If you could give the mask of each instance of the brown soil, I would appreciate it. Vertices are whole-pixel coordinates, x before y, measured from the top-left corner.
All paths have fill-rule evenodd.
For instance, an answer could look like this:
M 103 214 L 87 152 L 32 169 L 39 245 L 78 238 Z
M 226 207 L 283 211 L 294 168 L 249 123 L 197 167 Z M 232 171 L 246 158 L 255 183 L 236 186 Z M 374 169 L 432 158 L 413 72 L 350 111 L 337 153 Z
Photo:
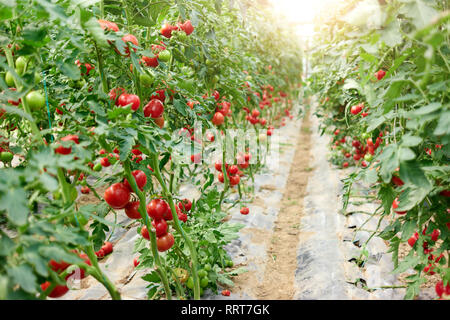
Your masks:
M 303 214 L 303 202 L 306 191 L 306 187 L 311 170 L 309 170 L 310 152 L 310 137 L 311 133 L 310 126 L 309 115 L 307 114 L 304 119 L 302 126 L 301 133 L 296 146 L 296 151 L 281 204 L 281 209 L 278 215 L 268 250 L 268 256 L 263 283 L 257 289 L 257 299 L 284 300 L 289 300 L 293 299 L 295 291 L 295 273 L 297 266 L 297 249 L 299 241 L 299 233 L 300 219 Z
M 289 300 L 293 299 L 295 290 L 295 273 L 297 266 L 297 249 L 299 241 L 299 234 L 300 218 L 303 213 L 303 202 L 306 191 L 307 182 L 311 171 L 309 167 L 310 153 L 310 124 L 308 113 L 303 122 L 301 132 L 296 147 L 296 151 L 281 204 L 273 232 L 270 236 L 265 232 L 259 229 L 247 228 L 241 231 L 251 235 L 252 244 L 265 244 L 268 249 L 266 261 L 251 261 L 257 265 L 265 265 L 264 279 L 258 279 L 255 272 L 246 272 L 233 279 L 235 286 L 232 291 L 248 292 L 255 295 L 257 299 Z M 264 207 L 263 200 L 258 198 L 253 201 Z M 273 186 L 265 187 L 260 188 L 271 190 Z

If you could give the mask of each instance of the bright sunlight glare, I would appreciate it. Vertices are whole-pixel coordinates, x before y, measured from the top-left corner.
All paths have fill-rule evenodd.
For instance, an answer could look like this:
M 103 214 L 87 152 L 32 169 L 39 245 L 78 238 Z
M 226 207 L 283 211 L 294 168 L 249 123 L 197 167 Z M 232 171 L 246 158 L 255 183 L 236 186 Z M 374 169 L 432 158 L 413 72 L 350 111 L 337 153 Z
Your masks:
M 340 3 L 346 0 L 270 0 L 276 11 L 285 16 L 288 22 L 297 25 L 297 33 L 302 37 L 309 37 L 313 35 L 314 31 L 314 22 L 316 17 L 324 11 L 330 11 Z

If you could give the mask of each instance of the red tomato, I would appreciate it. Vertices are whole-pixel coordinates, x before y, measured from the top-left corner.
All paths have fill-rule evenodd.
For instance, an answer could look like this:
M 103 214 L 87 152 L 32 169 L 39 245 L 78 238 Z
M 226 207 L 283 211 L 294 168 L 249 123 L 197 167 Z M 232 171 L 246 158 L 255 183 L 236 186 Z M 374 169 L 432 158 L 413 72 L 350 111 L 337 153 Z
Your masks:
M 215 169 L 220 172 L 222 172 L 222 163 L 218 161 L 215 163 Z
M 194 31 L 194 27 L 192 25 L 190 20 L 185 21 L 182 25 L 181 23 L 180 28 L 187 34 L 185 35 L 189 35 Z
M 113 246 L 111 242 L 105 242 L 101 249 L 104 251 L 105 255 L 112 253 L 113 250 Z
M 408 212 L 406 211 L 395 211 L 395 208 L 396 210 L 399 206 L 399 202 L 398 198 L 399 197 L 395 198 L 393 202 L 392 207 L 396 213 L 402 215 L 402 214 L 406 214 Z
M 146 239 L 146 240 L 150 240 L 150 237 L 149 232 L 146 226 L 144 225 L 141 230 L 141 233 L 142 237 Z
M 224 296 L 230 296 L 231 293 L 230 290 L 222 290 L 221 294 Z
M 179 204 L 178 202 L 178 207 L 182 210 L 188 212 L 190 211 L 192 206 L 192 202 L 188 199 L 183 199 Z
M 412 248 L 418 239 L 419 237 L 419 236 L 418 232 L 415 233 L 415 234 L 408 239 L 408 243 Z
M 123 41 L 127 44 L 129 42 L 130 42 L 136 46 L 139 46 L 137 38 L 134 35 L 128 34 L 122 37 L 122 41 Z M 128 47 L 127 45 L 125 49 L 126 55 L 127 56 L 131 55 Z M 133 49 L 136 53 L 136 48 L 134 48 Z
M 168 233 L 161 237 L 158 237 L 157 240 L 157 247 L 159 252 L 163 252 L 168 250 L 173 246 L 174 242 L 174 238 L 172 234 L 170 233 Z
M 405 184 L 404 183 L 400 178 L 396 176 L 392 176 L 391 182 L 397 186 L 401 186 Z
M 61 260 L 60 262 L 55 262 L 57 261 L 53 260 L 54 259 L 50 260 L 49 264 L 52 270 L 58 273 L 62 272 L 70 266 L 70 264 L 66 262 Z
M 52 298 L 57 298 L 61 297 L 66 294 L 69 290 L 69 289 L 67 286 L 63 285 L 56 285 L 52 291 L 50 292 L 48 296 Z M 41 284 L 41 289 L 44 291 L 48 289 L 50 287 L 51 283 L 48 281 L 44 282 L 46 283 Z
M 240 181 L 240 176 L 238 175 L 232 175 L 234 176 L 230 176 L 229 181 L 230 181 L 230 185 L 232 186 L 237 185 Z
M 165 219 L 159 219 L 157 220 L 153 220 L 152 222 L 152 226 L 155 228 L 157 237 L 160 237 L 166 234 L 167 233 L 168 225 Z
M 154 120 L 157 125 L 162 129 L 164 126 L 164 117 L 162 116 L 160 117 L 154 119 Z
M 107 188 L 104 194 L 105 201 L 114 209 L 123 209 L 128 203 L 130 199 L 130 192 L 128 188 L 122 183 L 116 183 Z
M 221 125 L 224 121 L 224 117 L 222 113 L 218 112 L 216 112 L 213 117 L 211 121 L 212 121 L 213 124 L 217 126 Z
M 440 233 L 441 232 L 437 229 L 434 229 L 431 234 L 431 238 L 433 241 L 437 241 L 439 237 Z
M 102 249 L 98 250 L 100 251 L 95 252 L 96 256 L 100 259 L 104 257 L 105 255 L 104 250 Z
M 224 183 L 224 175 L 221 171 L 218 175 L 218 180 L 222 183 Z
M 64 147 L 61 145 L 60 145 L 55 149 L 55 153 L 56 153 L 64 155 L 70 154 L 72 149 L 71 147 Z M 61 137 L 61 141 L 72 141 L 76 144 L 79 144 L 79 139 L 78 135 L 68 135 L 62 138 Z
M 153 199 L 146 207 L 148 215 L 152 218 L 156 220 L 161 219 L 163 219 L 166 214 L 170 209 L 167 203 L 162 199 Z
M 141 170 L 135 170 L 131 173 L 134 177 L 137 185 L 140 190 L 142 191 L 147 182 L 147 177 L 145 173 Z M 132 189 L 127 179 L 124 179 L 124 184 L 132 193 Z
M 220 99 L 220 95 L 218 91 L 216 90 L 212 93 L 214 94 L 212 94 L 216 101 L 218 101 Z
M 109 162 L 109 158 L 107 157 L 103 157 L 105 158 L 102 158 L 101 157 L 100 162 L 103 167 L 108 167 L 112 164 Z
M 450 296 L 450 283 L 447 283 L 447 284 L 444 289 L 444 286 L 443 282 L 442 280 L 438 282 L 435 287 L 435 290 L 438 296 L 441 297 Z
M 140 263 L 137 258 L 134 258 L 133 263 L 134 267 L 137 267 Z
M 344 162 L 343 165 L 344 168 L 346 168 L 350 165 L 349 164 L 348 162 Z
M 144 107 L 144 115 L 145 117 L 160 118 L 164 111 L 164 106 L 162 102 L 158 99 L 151 99 L 149 103 Z
M 160 30 L 161 35 L 162 35 L 167 38 L 171 38 L 172 34 L 172 30 L 173 31 L 178 28 L 175 26 L 173 26 L 167 23 L 165 23 Z
M 144 56 L 143 55 L 142 60 L 147 67 L 151 67 L 156 68 L 159 64 L 158 57 L 160 56 L 156 55 L 154 57 L 150 57 Z
M 252 117 L 256 118 L 260 115 L 260 111 L 256 109 L 253 109 L 251 113 Z
M 140 105 L 140 100 L 138 96 L 133 94 L 130 94 L 124 93 L 120 95 L 117 101 L 117 104 L 122 107 L 126 106 L 130 104 L 131 104 L 131 109 L 134 111 L 138 110 Z
M 235 175 L 238 171 L 239 170 L 238 167 L 239 166 L 233 165 L 229 167 L 228 172 L 231 175 Z
M 103 30 L 107 29 L 110 30 L 115 31 L 113 32 L 118 32 L 119 30 L 118 26 L 113 22 L 112 22 L 105 20 L 99 19 L 98 22 Z
M 376 78 L 379 80 L 381 80 L 386 74 L 386 72 L 385 71 L 381 69 L 380 71 L 379 69 L 379 71 L 375 73 Z
M 240 213 L 244 215 L 250 214 L 249 213 L 249 209 L 248 207 L 244 207 L 240 209 Z
M 116 102 L 117 97 L 121 95 L 122 94 L 126 93 L 125 89 L 118 87 L 119 88 L 115 88 L 111 89 L 109 93 L 108 93 L 110 100 L 115 101 L 116 105 L 117 105 L 117 100 Z
M 125 212 L 127 216 L 131 219 L 140 219 L 141 217 L 141 216 L 138 210 L 140 203 L 140 201 L 132 201 L 134 202 L 129 202 L 125 207 Z

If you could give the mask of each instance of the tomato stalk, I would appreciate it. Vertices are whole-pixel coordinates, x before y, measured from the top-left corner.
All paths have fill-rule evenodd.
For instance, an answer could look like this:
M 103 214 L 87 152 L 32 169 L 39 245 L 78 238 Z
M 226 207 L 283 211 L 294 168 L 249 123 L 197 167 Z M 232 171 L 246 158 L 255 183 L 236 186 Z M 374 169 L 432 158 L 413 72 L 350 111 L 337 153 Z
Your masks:
M 100 268 L 98 264 L 98 261 L 92 244 L 90 245 L 85 247 L 84 250 L 91 262 L 94 269 L 95 270 L 91 270 L 90 274 L 101 283 L 103 284 L 108 291 L 111 296 L 112 300 L 121 300 L 121 298 L 120 294 L 113 283 L 104 275 Z
M 98 264 L 97 258 L 92 244 L 83 247 L 83 251 L 87 254 L 94 268 L 93 273 L 92 270 L 89 273 L 101 283 L 103 284 L 110 294 L 113 300 L 120 300 L 120 295 L 114 285 L 102 272 Z M 58 168 L 57 176 L 62 189 L 63 200 L 64 204 L 68 204 L 72 202 L 70 193 L 69 184 L 66 180 L 64 172 L 62 168 Z
M 168 190 L 167 186 L 161 173 L 159 165 L 158 154 L 151 155 L 153 161 L 154 169 L 154 173 L 162 188 L 163 195 L 167 200 L 171 209 L 173 218 L 173 225 L 177 232 L 181 234 L 187 245 L 189 249 L 191 255 L 192 263 L 192 270 L 194 282 L 194 299 L 199 300 L 200 298 L 200 284 L 198 275 L 197 270 L 198 263 L 197 254 L 195 247 L 192 241 L 188 235 L 184 231 L 179 221 L 172 195 Z
M 131 172 L 130 165 L 130 161 L 127 159 L 123 164 L 124 169 L 126 178 L 130 184 L 133 190 L 139 198 L 140 204 L 138 210 L 146 226 L 149 233 L 152 253 L 155 260 L 155 263 L 157 266 L 156 270 L 160 276 L 164 287 L 167 299 L 171 301 L 172 293 L 169 284 L 166 271 L 162 264 L 157 247 L 156 240 L 156 234 L 151 230 L 153 229 L 148 215 L 146 211 L 146 200 L 145 195 L 138 187 L 135 179 Z
M 226 167 L 226 145 L 227 147 L 226 140 L 226 135 L 227 119 L 225 119 L 224 128 L 224 137 L 222 141 L 222 171 L 224 179 L 224 188 L 221 194 L 219 202 L 219 207 L 220 207 L 224 198 L 225 194 L 228 190 L 229 185 L 229 181 L 227 172 Z
M 109 91 L 108 82 L 105 74 L 103 62 L 103 58 L 101 53 L 95 41 L 93 41 L 96 52 L 98 64 L 98 67 L 100 75 L 102 82 L 102 86 L 103 92 L 107 94 Z M 101 8 L 103 5 L 103 1 L 101 1 Z M 103 18 L 103 13 L 102 16 Z

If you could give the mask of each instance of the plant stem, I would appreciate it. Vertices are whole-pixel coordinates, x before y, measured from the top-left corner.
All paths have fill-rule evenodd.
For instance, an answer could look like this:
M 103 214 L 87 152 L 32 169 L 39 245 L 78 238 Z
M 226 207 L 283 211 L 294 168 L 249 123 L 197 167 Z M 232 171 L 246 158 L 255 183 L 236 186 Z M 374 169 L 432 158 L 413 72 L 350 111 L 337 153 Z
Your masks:
M 146 211 L 146 199 L 144 193 L 138 189 L 135 179 L 131 172 L 129 159 L 122 164 L 124 169 L 126 178 L 130 184 L 133 190 L 137 195 L 139 199 L 140 203 L 138 210 L 146 226 L 149 233 L 152 253 L 158 270 L 157 271 L 160 275 L 165 291 L 167 300 L 171 300 L 172 294 L 169 284 L 166 272 L 162 265 L 157 248 L 156 239 L 156 234 L 152 231 L 152 227 L 148 215 Z
M 172 212 L 174 227 L 178 233 L 180 233 L 189 249 L 191 255 L 192 263 L 192 270 L 194 282 L 194 299 L 199 301 L 200 297 L 200 285 L 197 270 L 198 263 L 197 258 L 197 253 L 194 245 L 191 239 L 185 232 L 180 224 L 175 206 L 172 195 L 168 190 L 167 186 L 162 176 L 159 166 L 158 154 L 154 154 L 153 156 L 154 173 L 162 188 L 162 192 L 164 196 L 168 202 Z

